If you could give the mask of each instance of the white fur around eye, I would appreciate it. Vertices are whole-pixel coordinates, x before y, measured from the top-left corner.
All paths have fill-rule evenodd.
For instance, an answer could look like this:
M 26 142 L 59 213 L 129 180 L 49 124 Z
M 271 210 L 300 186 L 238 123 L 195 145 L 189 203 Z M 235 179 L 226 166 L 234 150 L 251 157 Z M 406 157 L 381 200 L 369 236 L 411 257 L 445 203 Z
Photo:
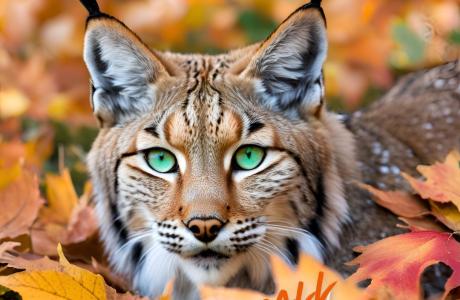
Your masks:
M 272 150 L 267 150 L 266 156 L 265 157 L 261 165 L 256 168 L 252 170 L 240 170 L 234 171 L 233 178 L 235 182 L 240 182 L 246 178 L 262 171 L 270 166 L 279 160 L 282 154 L 283 153 L 278 151 Z
M 174 183 L 176 179 L 177 175 L 176 173 L 161 173 L 157 172 L 151 168 L 148 164 L 145 159 L 145 155 L 143 153 L 139 153 L 136 157 L 136 162 L 137 166 L 143 170 L 143 171 L 152 175 L 153 176 L 161 178 L 171 183 Z

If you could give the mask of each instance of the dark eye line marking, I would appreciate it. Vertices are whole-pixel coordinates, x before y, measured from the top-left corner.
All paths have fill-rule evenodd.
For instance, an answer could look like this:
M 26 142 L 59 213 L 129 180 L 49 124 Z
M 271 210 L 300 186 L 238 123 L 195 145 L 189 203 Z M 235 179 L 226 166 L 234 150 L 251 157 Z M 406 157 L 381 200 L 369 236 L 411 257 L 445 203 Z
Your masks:
M 159 138 L 159 135 L 157 131 L 157 125 L 159 124 L 152 124 L 152 125 L 144 129 L 144 131 L 145 131 L 150 134 L 157 138 Z
M 262 123 L 258 121 L 251 121 L 248 128 L 248 136 L 260 130 L 265 127 L 265 124 Z

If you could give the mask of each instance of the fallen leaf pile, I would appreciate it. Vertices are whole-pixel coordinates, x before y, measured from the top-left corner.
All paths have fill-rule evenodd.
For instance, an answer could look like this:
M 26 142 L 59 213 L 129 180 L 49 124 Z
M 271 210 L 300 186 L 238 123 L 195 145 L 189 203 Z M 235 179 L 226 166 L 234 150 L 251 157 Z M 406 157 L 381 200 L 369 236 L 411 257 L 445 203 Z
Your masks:
M 97 133 L 97 128 L 88 97 L 88 74 L 83 62 L 82 53 L 86 13 L 79 1 L 43 0 L 24 1 L 2 0 L 0 7 L 0 258 L 7 266 L 0 265 L 0 299 L 19 299 L 16 290 L 25 299 L 57 299 L 65 293 L 69 299 L 137 299 L 134 295 L 114 292 L 128 292 L 129 286 L 124 279 L 111 272 L 101 247 L 85 162 L 85 157 Z M 397 214 L 410 230 L 407 234 L 386 239 L 358 249 L 364 253 L 353 262 L 361 267 L 350 279 L 344 279 L 308 257 L 302 257 L 299 270 L 291 270 L 277 259 L 273 259 L 275 273 L 280 289 L 273 299 L 392 299 L 418 299 L 421 292 L 419 282 L 420 274 L 428 265 L 443 262 L 454 270 L 446 285 L 446 293 L 457 285 L 457 248 L 455 234 L 460 228 L 459 154 L 453 153 L 445 163 L 418 169 L 427 180 L 422 181 L 406 176 L 417 195 L 396 191 L 387 193 L 367 186 L 376 197 L 377 202 Z M 459 57 L 460 51 L 460 17 L 457 0 L 384 1 L 380 0 L 330 0 L 322 2 L 328 21 L 329 54 L 324 73 L 329 103 L 350 110 L 375 98 L 390 86 L 399 74 Z M 130 1 L 98 0 L 104 11 L 120 18 L 141 36 L 149 46 L 162 50 L 214 53 L 250 44 L 263 39 L 286 17 L 306 1 L 302 0 L 154 0 Z M 203 299 L 262 299 L 270 297 L 247 291 L 202 287 Z M 355 282 L 372 278 L 372 284 L 364 291 L 356 288 Z M 166 291 L 163 299 L 169 299 L 170 292 Z
M 451 268 L 452 272 L 444 286 L 445 292 L 438 299 L 455 299 L 449 293 L 460 286 L 460 244 L 457 238 L 460 222 L 460 153 L 454 150 L 443 163 L 437 163 L 431 166 L 420 166 L 416 169 L 423 175 L 424 180 L 416 179 L 406 174 L 403 175 L 417 194 L 413 195 L 405 192 L 381 191 L 370 186 L 362 185 L 373 194 L 377 203 L 395 213 L 408 226 L 402 226 L 411 229 L 409 233 L 399 235 L 383 239 L 371 245 L 358 247 L 354 250 L 362 254 L 355 259 L 350 264 L 359 266 L 358 270 L 348 279 L 357 282 L 367 279 L 372 279 L 371 284 L 367 287 L 368 292 L 376 292 L 383 288 L 389 291 L 394 299 L 400 300 L 411 299 L 421 299 L 422 291 L 420 283 L 422 274 L 428 267 L 441 262 Z

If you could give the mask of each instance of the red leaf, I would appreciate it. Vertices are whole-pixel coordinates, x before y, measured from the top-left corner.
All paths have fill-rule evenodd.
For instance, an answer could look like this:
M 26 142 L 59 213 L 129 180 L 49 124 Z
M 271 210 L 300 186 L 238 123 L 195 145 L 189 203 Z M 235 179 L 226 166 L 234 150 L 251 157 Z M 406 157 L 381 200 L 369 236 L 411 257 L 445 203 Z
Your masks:
M 368 288 L 370 292 L 375 292 L 384 287 L 388 288 L 397 300 L 419 299 L 421 295 L 420 282 L 420 276 L 427 267 L 437 263 L 442 262 L 451 267 L 453 271 L 445 286 L 445 293 L 443 297 L 447 296 L 450 291 L 460 285 L 460 245 L 450 233 L 430 232 L 426 231 L 422 232 L 414 232 L 386 238 L 368 246 L 357 247 L 356 251 L 363 253 L 348 264 L 353 265 L 359 265 L 358 271 L 350 277 L 350 280 L 357 282 L 367 279 L 373 279 Z

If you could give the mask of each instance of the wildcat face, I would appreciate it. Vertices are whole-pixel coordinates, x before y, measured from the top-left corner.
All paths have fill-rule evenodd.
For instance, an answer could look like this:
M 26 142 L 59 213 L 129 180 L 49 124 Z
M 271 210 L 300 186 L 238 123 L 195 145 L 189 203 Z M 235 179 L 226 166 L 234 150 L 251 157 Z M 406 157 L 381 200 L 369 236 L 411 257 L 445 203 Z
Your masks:
M 84 57 L 92 79 L 92 101 L 94 112 L 101 125 L 101 131 L 88 157 L 88 164 L 94 184 L 102 237 L 114 268 L 132 280 L 134 288 L 144 295 L 158 296 L 171 278 L 176 277 L 176 290 L 190 297 L 192 284 L 232 285 L 248 287 L 266 292 L 274 292 L 268 255 L 279 255 L 295 266 L 300 252 L 307 252 L 322 259 L 322 248 L 336 244 L 342 221 L 347 218 L 347 204 L 343 197 L 343 180 L 353 177 L 353 141 L 334 115 L 326 111 L 323 104 L 323 84 L 321 70 L 327 48 L 322 10 L 314 3 L 296 10 L 265 42 L 218 56 L 173 54 L 151 51 L 130 31 L 114 18 L 101 14 L 89 18 L 85 41 Z

